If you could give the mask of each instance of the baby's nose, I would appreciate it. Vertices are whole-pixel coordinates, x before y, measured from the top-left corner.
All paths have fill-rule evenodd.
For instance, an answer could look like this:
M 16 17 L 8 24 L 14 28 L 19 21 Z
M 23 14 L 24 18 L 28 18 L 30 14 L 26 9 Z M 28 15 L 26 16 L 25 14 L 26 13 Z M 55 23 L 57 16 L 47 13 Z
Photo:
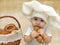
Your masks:
M 36 22 L 37 25 L 40 25 L 40 22 Z

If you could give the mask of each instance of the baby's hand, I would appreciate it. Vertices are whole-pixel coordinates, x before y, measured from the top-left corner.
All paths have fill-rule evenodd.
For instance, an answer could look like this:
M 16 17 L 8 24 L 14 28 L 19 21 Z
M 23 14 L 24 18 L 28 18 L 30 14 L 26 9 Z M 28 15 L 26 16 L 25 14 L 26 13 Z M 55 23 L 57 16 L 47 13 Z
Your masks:
M 45 32 L 43 29 L 39 29 L 38 32 L 41 36 L 44 36 Z
M 39 33 L 35 31 L 32 31 L 30 35 L 31 35 L 32 38 L 34 38 L 40 35 L 39 34 Z

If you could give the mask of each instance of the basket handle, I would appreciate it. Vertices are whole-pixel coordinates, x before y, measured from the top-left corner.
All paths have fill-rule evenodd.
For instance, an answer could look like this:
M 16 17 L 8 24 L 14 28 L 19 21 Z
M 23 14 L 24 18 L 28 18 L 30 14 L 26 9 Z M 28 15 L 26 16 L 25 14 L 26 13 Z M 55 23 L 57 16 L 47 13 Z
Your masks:
M 15 17 L 11 16 L 1 16 L 0 19 L 5 18 L 13 18 L 17 23 L 20 29 L 21 27 L 19 22 Z

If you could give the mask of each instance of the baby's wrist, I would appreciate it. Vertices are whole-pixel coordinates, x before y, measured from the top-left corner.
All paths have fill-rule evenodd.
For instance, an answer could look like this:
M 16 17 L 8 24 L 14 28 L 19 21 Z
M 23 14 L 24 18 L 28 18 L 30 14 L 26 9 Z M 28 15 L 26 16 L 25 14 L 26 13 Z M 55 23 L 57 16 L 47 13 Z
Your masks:
M 30 33 L 30 38 L 33 39 L 34 39 L 34 36 L 33 38 L 31 34 Z
M 41 36 L 44 37 L 46 36 L 46 33 L 45 33 Z

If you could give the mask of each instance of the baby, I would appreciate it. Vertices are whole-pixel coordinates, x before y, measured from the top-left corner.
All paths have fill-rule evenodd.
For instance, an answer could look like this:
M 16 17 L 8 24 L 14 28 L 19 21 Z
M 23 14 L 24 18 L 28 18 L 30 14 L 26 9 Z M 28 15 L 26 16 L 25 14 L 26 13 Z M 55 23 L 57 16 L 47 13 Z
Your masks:
M 27 30 L 24 37 L 25 42 L 27 42 L 26 45 L 34 45 L 32 44 L 37 45 L 41 45 L 48 44 L 51 40 L 52 36 L 51 32 L 46 23 L 46 18 L 43 14 L 39 13 L 37 13 L 33 14 L 33 17 L 31 18 L 31 22 L 32 24 Z M 44 43 L 43 44 L 38 42 L 35 38 L 40 35 L 41 35 L 43 37 L 44 41 Z M 34 26 L 39 26 L 40 28 L 37 32 L 34 30 Z
M 47 12 L 51 10 L 47 9 L 48 7 L 49 6 L 43 5 L 37 1 L 30 1 L 32 2 L 27 2 L 23 4 L 23 12 L 25 15 L 29 15 L 27 17 L 29 18 L 32 24 L 26 31 L 24 35 L 24 39 L 26 43 L 25 45 L 47 45 L 49 42 L 50 44 L 50 42 L 52 38 L 51 30 L 48 28 L 48 24 L 49 14 L 51 13 Z M 40 35 L 41 36 L 44 42 L 45 43 L 42 43 L 36 40 L 36 38 Z M 36 26 L 40 27 L 41 28 L 37 30 L 39 31 L 37 31 L 33 28 Z M 49 8 L 50 8 L 51 7 L 49 7 Z M 29 16 L 31 17 L 28 17 Z

